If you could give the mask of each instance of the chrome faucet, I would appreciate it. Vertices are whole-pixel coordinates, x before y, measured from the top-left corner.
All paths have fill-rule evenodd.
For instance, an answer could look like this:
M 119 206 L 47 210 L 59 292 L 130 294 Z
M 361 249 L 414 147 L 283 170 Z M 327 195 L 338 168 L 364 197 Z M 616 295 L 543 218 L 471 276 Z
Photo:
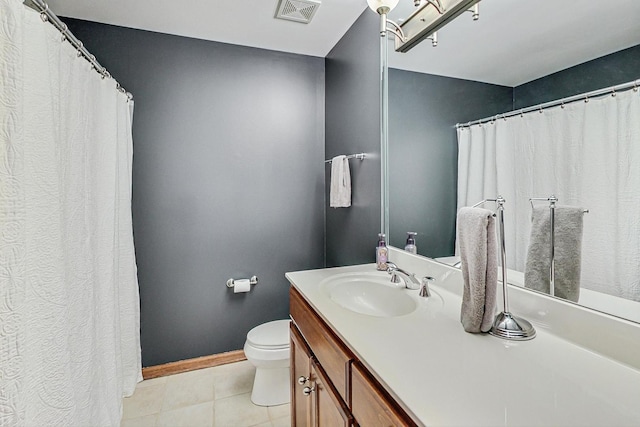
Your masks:
M 428 276 L 426 276 L 422 278 L 419 292 L 419 296 L 424 297 L 430 297 L 431 293 L 430 289 L 429 282 L 434 281 L 435 281 L 435 278 Z
M 396 284 L 400 283 L 404 283 L 405 287 L 412 290 L 419 289 L 421 285 L 420 281 L 416 278 L 414 273 L 410 273 L 398 267 L 395 263 L 391 262 L 387 262 L 387 271 L 391 276 L 391 282 Z

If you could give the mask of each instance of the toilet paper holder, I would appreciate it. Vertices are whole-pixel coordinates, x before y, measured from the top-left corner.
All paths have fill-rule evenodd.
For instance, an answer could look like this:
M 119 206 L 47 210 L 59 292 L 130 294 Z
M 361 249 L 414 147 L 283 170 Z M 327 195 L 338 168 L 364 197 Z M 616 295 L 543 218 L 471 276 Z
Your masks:
M 233 288 L 235 284 L 235 279 L 231 278 L 227 280 L 226 285 L 229 288 Z M 258 279 L 257 276 L 253 275 L 249 280 L 249 281 L 251 285 L 255 285 L 258 283 Z

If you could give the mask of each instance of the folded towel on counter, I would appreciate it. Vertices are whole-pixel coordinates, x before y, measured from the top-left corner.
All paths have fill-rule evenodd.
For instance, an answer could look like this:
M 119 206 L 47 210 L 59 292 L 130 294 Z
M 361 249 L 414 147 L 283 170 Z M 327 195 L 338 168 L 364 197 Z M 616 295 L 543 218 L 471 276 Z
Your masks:
M 493 324 L 496 311 L 496 300 L 498 268 L 497 263 L 497 245 L 494 213 L 487 209 L 463 207 L 457 214 L 457 238 L 464 284 L 461 314 L 461 321 L 465 331 L 473 333 L 488 332 Z
M 557 205 L 555 209 L 555 279 L 554 284 L 556 296 L 575 302 L 579 300 L 581 263 L 581 246 L 582 242 L 584 209 L 579 207 L 561 206 Z M 550 294 L 551 243 L 550 226 L 550 208 L 546 206 L 539 206 L 533 208 L 532 217 L 531 234 L 525 267 L 525 287 Z
M 351 182 L 349 164 L 347 157 L 343 155 L 340 155 L 333 158 L 331 162 L 330 200 L 330 207 L 336 208 L 343 207 L 351 207 Z

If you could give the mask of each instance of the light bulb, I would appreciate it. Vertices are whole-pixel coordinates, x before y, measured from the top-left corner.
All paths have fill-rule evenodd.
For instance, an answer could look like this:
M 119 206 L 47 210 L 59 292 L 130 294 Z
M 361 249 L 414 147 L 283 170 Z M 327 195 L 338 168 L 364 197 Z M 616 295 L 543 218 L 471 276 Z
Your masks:
M 377 13 L 381 14 L 383 13 L 387 13 L 393 9 L 398 4 L 399 0 L 367 0 L 368 5 L 370 9 Z

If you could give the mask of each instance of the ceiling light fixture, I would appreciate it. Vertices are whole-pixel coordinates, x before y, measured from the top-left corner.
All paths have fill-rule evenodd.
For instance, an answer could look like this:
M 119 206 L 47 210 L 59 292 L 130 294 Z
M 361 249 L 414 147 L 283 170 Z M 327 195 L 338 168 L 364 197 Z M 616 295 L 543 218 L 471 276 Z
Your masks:
M 406 52 L 425 39 L 430 39 L 434 48 L 438 43 L 437 31 L 464 12 L 468 11 L 472 13 L 474 21 L 479 19 L 479 0 L 414 0 L 416 10 L 402 23 L 398 24 L 387 18 L 388 13 L 397 5 L 399 0 L 367 0 L 369 7 L 381 17 L 380 33 L 381 37 L 386 37 L 388 33 L 395 35 L 395 50 L 399 52 Z

